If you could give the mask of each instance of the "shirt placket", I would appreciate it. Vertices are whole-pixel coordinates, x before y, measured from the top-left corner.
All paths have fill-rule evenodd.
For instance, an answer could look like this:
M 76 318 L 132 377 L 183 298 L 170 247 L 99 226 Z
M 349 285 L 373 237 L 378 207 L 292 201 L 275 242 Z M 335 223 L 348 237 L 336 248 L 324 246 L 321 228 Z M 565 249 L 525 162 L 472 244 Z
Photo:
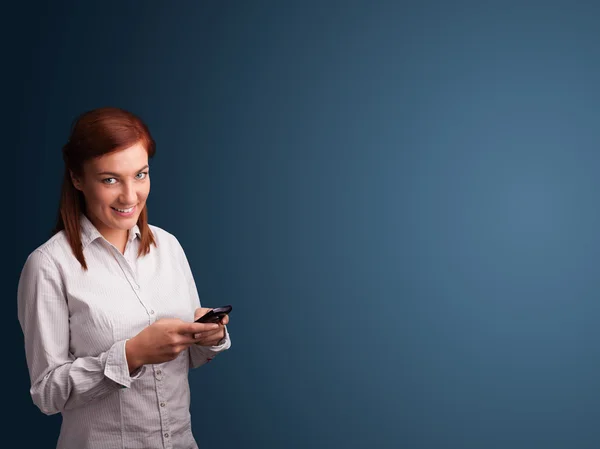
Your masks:
M 159 408 L 159 412 L 161 424 L 163 444 L 166 449 L 172 449 L 172 437 L 170 429 L 170 422 L 168 412 L 168 404 L 165 395 L 164 370 L 159 366 L 153 365 L 154 375 Z
M 152 307 L 144 302 L 141 292 L 141 286 L 139 282 L 139 278 L 136 271 L 137 264 L 135 259 L 133 259 L 132 253 L 135 248 L 130 242 L 125 249 L 125 254 L 121 254 L 119 251 L 115 249 L 115 257 L 125 277 L 141 305 L 142 305 L 148 316 L 148 323 L 151 324 L 156 320 L 156 314 Z
M 172 440 L 165 388 L 164 375 L 164 371 L 160 365 L 151 365 L 154 374 L 155 390 L 157 395 L 158 405 L 158 409 L 161 425 L 161 432 L 164 449 L 173 449 Z M 146 304 L 142 298 L 141 287 L 140 288 L 139 278 L 135 269 L 136 265 L 135 260 L 127 260 L 133 257 L 130 252 L 134 251 L 133 245 L 127 245 L 124 255 L 119 252 L 116 258 L 127 280 L 131 286 L 135 295 L 146 311 L 148 315 L 149 324 L 152 324 L 156 319 L 156 314 L 153 308 Z

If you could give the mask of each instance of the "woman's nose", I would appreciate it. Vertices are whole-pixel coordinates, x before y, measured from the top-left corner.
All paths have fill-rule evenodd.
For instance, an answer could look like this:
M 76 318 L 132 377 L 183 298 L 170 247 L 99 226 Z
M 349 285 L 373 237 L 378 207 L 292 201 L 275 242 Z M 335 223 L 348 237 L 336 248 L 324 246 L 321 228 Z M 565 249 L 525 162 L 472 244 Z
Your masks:
M 125 184 L 121 193 L 120 198 L 120 202 L 124 205 L 131 206 L 137 203 L 137 193 L 133 185 L 129 184 Z

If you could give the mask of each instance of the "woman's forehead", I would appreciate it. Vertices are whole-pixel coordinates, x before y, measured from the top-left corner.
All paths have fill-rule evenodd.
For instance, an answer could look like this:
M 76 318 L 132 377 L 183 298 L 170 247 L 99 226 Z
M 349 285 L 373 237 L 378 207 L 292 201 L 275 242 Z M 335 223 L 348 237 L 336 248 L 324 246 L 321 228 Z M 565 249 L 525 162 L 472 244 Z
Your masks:
M 143 144 L 138 143 L 125 149 L 106 154 L 97 158 L 90 160 L 87 165 L 89 170 L 96 173 L 109 172 L 117 174 L 125 174 L 136 173 L 148 166 L 148 154 Z

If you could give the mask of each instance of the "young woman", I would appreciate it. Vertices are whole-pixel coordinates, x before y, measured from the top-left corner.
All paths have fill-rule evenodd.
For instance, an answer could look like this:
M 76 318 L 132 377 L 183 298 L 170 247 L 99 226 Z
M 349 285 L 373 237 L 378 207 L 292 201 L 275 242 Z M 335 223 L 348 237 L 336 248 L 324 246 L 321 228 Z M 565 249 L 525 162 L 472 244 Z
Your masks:
M 61 413 L 63 418 L 57 447 L 85 449 L 144 448 L 198 448 L 191 430 L 188 370 L 204 364 L 231 345 L 226 327 L 229 317 L 216 324 L 194 323 L 196 319 L 211 309 L 201 308 L 195 283 L 185 254 L 177 239 L 165 230 L 149 224 L 146 203 L 150 190 L 149 159 L 155 154 L 155 143 L 146 125 L 135 115 L 118 108 L 102 108 L 83 113 L 75 123 L 63 151 L 65 167 L 57 225 L 51 238 L 32 252 L 25 263 L 18 286 L 18 316 L 23 332 L 33 400 L 44 414 Z

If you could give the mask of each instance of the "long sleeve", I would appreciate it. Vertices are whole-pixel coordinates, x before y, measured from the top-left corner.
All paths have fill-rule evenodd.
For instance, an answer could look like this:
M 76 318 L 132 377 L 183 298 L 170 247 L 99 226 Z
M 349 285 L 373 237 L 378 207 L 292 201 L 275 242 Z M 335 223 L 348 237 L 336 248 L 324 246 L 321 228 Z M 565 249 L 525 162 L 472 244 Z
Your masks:
M 227 327 L 225 325 L 225 337 L 220 341 L 218 345 L 209 347 L 205 346 L 195 345 L 189 347 L 190 368 L 196 368 L 201 366 L 212 360 L 218 354 L 230 348 L 231 344 L 231 341 Z M 197 308 L 202 307 L 193 275 L 192 271 L 186 256 L 181 246 L 181 262 L 183 271 L 188 284 L 188 288 L 191 296 L 193 311 Z
M 18 286 L 18 317 L 24 336 L 25 350 L 31 383 L 30 392 L 34 403 L 44 413 L 49 415 L 75 408 L 107 395 L 123 387 L 129 387 L 133 379 L 140 376 L 144 370 L 138 371 L 134 377 L 130 376 L 125 354 L 125 340 L 116 342 L 106 351 L 96 356 L 89 356 L 77 358 L 70 352 L 69 312 L 66 295 L 60 273 L 55 263 L 40 250 L 36 250 L 29 256 L 21 273 Z

